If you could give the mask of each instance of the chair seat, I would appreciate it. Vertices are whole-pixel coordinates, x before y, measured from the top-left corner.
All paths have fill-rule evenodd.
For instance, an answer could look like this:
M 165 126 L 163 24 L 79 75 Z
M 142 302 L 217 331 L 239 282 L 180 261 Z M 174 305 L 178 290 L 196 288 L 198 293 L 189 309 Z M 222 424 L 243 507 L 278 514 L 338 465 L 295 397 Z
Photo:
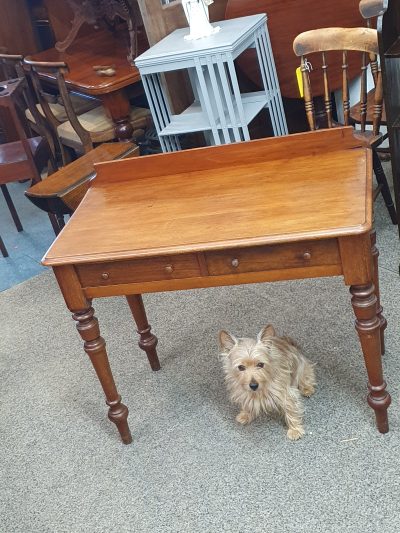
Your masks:
M 111 118 L 109 118 L 104 107 L 100 106 L 85 113 L 79 116 L 79 121 L 83 128 L 95 135 L 95 142 L 106 142 L 115 139 L 115 125 Z M 69 121 L 60 125 L 57 129 L 58 135 L 63 143 L 74 148 L 79 147 L 83 144 Z M 130 121 L 134 130 L 139 129 L 145 129 L 148 125 L 151 118 L 150 110 L 145 108 L 133 107 L 130 114 Z
M 367 109 L 366 124 L 373 124 L 373 115 L 375 99 L 375 89 L 373 89 L 367 93 Z M 350 117 L 354 123 L 360 123 L 360 102 L 359 102 L 350 108 Z M 381 125 L 386 125 L 386 115 L 385 106 L 383 102 L 382 117 L 380 121 Z
M 23 145 L 21 141 L 9 142 L 11 143 L 0 144 L 0 165 L 11 165 L 11 164 L 26 160 L 27 157 L 25 153 Z M 40 137 L 34 137 L 27 140 L 31 149 L 33 155 L 35 155 L 37 149 L 43 139 Z
M 0 145 L 0 184 L 4 184 L 14 182 L 23 179 L 30 179 L 33 177 L 30 165 L 23 145 L 21 141 L 17 141 L 13 142 L 7 143 Z M 42 145 L 46 144 L 46 141 L 40 137 L 29 138 L 28 141 L 29 146 L 34 157 Z
M 80 115 L 89 111 L 97 107 L 99 107 L 99 103 L 97 101 L 80 96 L 75 94 L 71 94 L 71 100 L 76 114 Z M 62 104 L 58 103 L 53 103 L 49 102 L 49 106 L 52 113 L 58 121 L 62 123 L 68 121 L 68 119 L 65 108 Z M 25 112 L 26 118 L 31 122 L 35 123 L 34 117 L 28 108 Z M 44 116 L 44 112 L 41 105 L 37 104 L 36 106 L 39 112 Z

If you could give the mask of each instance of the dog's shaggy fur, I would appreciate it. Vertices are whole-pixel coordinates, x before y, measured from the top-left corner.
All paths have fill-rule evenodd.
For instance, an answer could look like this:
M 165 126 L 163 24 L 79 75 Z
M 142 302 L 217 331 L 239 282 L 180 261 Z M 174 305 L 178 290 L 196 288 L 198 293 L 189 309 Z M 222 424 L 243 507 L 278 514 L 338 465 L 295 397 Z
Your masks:
M 303 419 L 303 405 L 301 395 L 309 397 L 314 393 L 316 384 L 313 366 L 303 355 L 296 344 L 290 339 L 286 337 L 278 337 L 272 325 L 267 325 L 259 333 L 256 340 L 248 338 L 237 338 L 225 331 L 219 332 L 219 338 L 225 378 L 231 401 L 239 406 L 241 410 L 235 419 L 242 424 L 248 424 L 262 412 L 271 412 L 276 411 L 284 416 L 288 428 L 287 435 L 289 439 L 296 440 L 304 436 Z

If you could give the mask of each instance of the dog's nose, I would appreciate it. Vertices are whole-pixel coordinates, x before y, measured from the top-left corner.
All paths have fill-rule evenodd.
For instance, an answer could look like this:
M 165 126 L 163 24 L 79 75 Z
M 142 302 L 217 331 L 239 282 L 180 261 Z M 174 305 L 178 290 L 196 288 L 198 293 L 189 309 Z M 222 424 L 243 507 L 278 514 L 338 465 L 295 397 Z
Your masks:
M 258 386 L 259 386 L 258 383 L 251 383 L 249 384 L 250 388 L 254 391 L 257 390 Z

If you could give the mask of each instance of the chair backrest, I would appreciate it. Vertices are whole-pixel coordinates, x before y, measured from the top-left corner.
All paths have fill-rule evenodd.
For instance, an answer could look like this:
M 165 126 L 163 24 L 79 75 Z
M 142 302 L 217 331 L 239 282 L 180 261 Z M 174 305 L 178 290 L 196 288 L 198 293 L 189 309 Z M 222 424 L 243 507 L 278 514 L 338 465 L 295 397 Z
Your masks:
M 372 28 L 374 19 L 379 16 L 382 15 L 385 9 L 384 6 L 384 0 L 360 0 L 359 7 L 360 12 L 361 16 L 365 19 L 368 28 Z M 376 84 L 377 75 L 379 68 L 377 59 L 377 55 L 370 54 L 370 60 L 371 70 Z
M 4 53 L 0 53 L 0 69 L 3 74 L 3 79 L 6 80 L 18 78 L 22 78 L 26 80 L 22 87 L 21 87 L 23 98 L 18 100 L 17 105 L 21 106 L 25 109 L 29 109 L 34 119 L 38 133 L 43 137 L 46 137 L 52 152 L 55 157 L 54 139 L 43 117 L 39 112 L 37 108 L 33 90 L 33 85 L 24 68 L 24 57 L 21 55 L 12 55 Z
M 342 92 L 342 99 L 344 124 L 349 125 L 350 117 L 349 81 L 347 71 L 347 52 L 359 52 L 361 56 L 360 112 L 360 124 L 362 132 L 366 130 L 367 110 L 367 71 L 371 54 L 378 56 L 377 31 L 369 28 L 323 28 L 302 33 L 295 38 L 293 48 L 296 55 L 301 57 L 301 66 L 306 114 L 311 130 L 315 130 L 317 126 L 308 68 L 307 58 L 310 54 L 321 53 L 322 57 L 322 71 L 324 86 L 324 110 L 328 128 L 333 127 L 331 95 L 329 84 L 327 53 L 333 51 L 342 51 L 342 69 L 343 73 Z M 377 69 L 375 83 L 375 94 L 373 118 L 373 131 L 375 135 L 379 134 L 383 102 L 382 76 L 379 68 Z
M 0 55 L 0 68 L 2 80 L 6 80 L 15 78 L 20 77 L 24 77 L 23 64 L 23 55 L 14 55 L 2 52 Z
M 27 133 L 27 129 L 24 123 L 24 119 L 25 115 L 22 112 L 22 107 L 21 102 L 24 98 L 24 92 L 27 88 L 27 80 L 24 78 L 16 78 L 0 82 L 0 108 L 2 109 L 6 108 L 15 128 L 24 151 L 31 170 L 31 177 L 33 177 L 33 182 L 41 181 L 37 170 L 30 145 Z M 15 161 L 15 165 L 20 162 Z
M 57 134 L 57 127 L 61 124 L 52 111 L 48 101 L 48 96 L 44 88 L 41 76 L 48 74 L 57 82 L 59 92 L 68 118 L 73 128 L 79 137 L 82 143 L 85 152 L 90 151 L 93 147 L 92 137 L 89 131 L 82 126 L 74 109 L 66 84 L 64 74 L 68 72 L 68 65 L 63 62 L 41 62 L 35 61 L 25 58 L 24 63 L 29 70 L 33 85 L 38 101 L 41 105 L 45 116 L 51 125 L 56 136 Z

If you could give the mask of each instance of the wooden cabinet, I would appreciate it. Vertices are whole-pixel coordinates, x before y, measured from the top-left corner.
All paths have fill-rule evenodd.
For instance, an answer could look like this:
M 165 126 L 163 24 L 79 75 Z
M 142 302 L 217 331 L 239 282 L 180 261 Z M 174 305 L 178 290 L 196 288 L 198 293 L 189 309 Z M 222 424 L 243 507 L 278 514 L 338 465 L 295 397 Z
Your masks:
M 38 44 L 31 19 L 29 7 L 27 0 L 1 0 L 0 35 L 0 47 L 5 47 L 8 53 L 27 55 L 38 51 Z

